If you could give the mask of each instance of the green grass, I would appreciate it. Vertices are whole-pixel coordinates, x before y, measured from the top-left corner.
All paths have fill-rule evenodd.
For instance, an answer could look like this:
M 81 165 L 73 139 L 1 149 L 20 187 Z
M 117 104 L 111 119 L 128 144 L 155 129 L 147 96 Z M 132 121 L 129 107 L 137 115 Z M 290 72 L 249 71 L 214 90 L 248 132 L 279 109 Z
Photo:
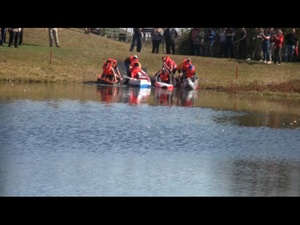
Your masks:
M 123 62 L 125 58 L 132 54 L 138 54 L 142 67 L 147 68 L 148 75 L 153 76 L 161 68 L 162 64 L 161 57 L 165 55 L 164 53 L 156 54 L 151 54 L 151 43 L 144 43 L 141 53 L 133 52 L 129 52 L 131 42 L 121 42 L 109 39 L 93 34 L 84 34 L 83 29 L 75 28 L 63 28 L 59 33 L 59 39 L 61 48 L 49 47 L 48 38 L 48 33 L 42 28 L 26 28 L 24 31 L 24 44 L 18 48 L 4 46 L 0 48 L 0 65 L 1 69 L 0 74 L 0 81 L 5 82 L 79 82 L 92 81 L 96 80 L 97 74 L 102 72 L 102 66 L 105 60 L 110 57 L 116 59 L 120 62 Z M 233 91 L 269 94 L 296 95 L 300 95 L 300 63 L 283 63 L 279 66 L 273 64 L 268 65 L 254 61 L 249 61 L 230 59 L 213 58 L 197 56 L 181 55 L 171 55 L 171 58 L 179 64 L 185 57 L 191 57 L 200 80 L 200 89 L 218 89 L 228 91 Z

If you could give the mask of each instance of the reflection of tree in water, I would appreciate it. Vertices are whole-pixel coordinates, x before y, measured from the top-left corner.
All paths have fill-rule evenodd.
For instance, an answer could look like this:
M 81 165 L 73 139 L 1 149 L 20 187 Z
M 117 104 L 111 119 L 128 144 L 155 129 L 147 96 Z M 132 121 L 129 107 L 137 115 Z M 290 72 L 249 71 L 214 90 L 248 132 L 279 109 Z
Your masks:
M 237 160 L 232 163 L 233 167 L 232 169 L 233 173 L 232 178 L 234 180 L 232 183 L 236 184 L 234 190 L 236 192 L 231 195 L 255 196 L 272 196 L 285 195 L 283 196 L 292 195 L 299 196 L 299 188 L 297 184 L 299 183 L 299 175 L 300 167 L 296 168 L 292 165 L 286 163 L 281 163 L 277 161 L 265 160 L 260 160 L 256 159 L 252 161 L 248 160 Z M 288 194 L 293 193 L 295 194 Z

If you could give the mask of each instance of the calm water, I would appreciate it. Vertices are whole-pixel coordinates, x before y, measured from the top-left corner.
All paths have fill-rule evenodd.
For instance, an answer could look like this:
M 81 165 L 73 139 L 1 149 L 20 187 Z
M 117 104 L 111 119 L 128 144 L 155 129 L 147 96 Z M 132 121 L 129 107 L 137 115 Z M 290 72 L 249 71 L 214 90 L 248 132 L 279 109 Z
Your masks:
M 52 85 L 38 84 L 32 85 L 0 84 L 0 196 L 300 196 L 300 103 L 291 99 L 272 98 L 263 96 L 245 96 L 202 90 L 186 93 L 169 92 L 155 89 L 132 89 L 125 87 L 98 87 L 86 84 L 72 85 Z

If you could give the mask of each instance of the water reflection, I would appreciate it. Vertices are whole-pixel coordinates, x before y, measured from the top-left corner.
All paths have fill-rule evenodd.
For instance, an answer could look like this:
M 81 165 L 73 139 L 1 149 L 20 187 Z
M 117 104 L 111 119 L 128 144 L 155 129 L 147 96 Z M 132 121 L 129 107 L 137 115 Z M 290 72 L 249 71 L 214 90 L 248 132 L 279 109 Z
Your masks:
M 97 85 L 97 94 L 99 94 L 99 100 L 103 102 L 110 103 L 122 102 L 123 103 L 128 103 L 131 105 L 133 105 L 145 103 L 149 103 L 149 99 L 152 94 L 154 98 L 154 105 L 167 106 L 175 106 L 192 107 L 196 106 L 195 104 L 198 93 L 198 90 L 184 90 L 176 91 L 172 90 L 172 91 L 160 88 L 146 88 L 130 87 L 108 86 L 103 86 Z
M 224 114 L 219 117 L 214 118 L 215 122 L 223 124 L 232 124 L 240 126 L 255 127 L 288 128 L 299 128 L 300 124 L 300 100 L 274 96 L 232 94 L 206 90 L 180 91 L 175 90 L 171 91 L 158 88 L 143 88 L 116 86 L 100 86 L 88 84 L 18 84 L 10 83 L 0 85 L 1 100 L 31 99 L 32 100 L 51 100 L 48 104 L 56 105 L 63 99 L 77 99 L 82 102 L 89 101 L 99 101 L 107 104 L 116 103 L 124 103 L 134 105 L 147 104 L 153 106 L 166 106 L 192 108 L 199 107 L 204 108 L 208 108 L 219 111 L 229 112 Z M 235 114 L 230 113 L 231 111 L 239 113 Z
M 97 86 L 96 92 L 99 96 L 99 101 L 102 101 L 107 103 L 116 102 L 120 102 L 122 98 L 123 92 L 123 88 L 121 88 L 117 86 L 107 86 L 105 87 Z

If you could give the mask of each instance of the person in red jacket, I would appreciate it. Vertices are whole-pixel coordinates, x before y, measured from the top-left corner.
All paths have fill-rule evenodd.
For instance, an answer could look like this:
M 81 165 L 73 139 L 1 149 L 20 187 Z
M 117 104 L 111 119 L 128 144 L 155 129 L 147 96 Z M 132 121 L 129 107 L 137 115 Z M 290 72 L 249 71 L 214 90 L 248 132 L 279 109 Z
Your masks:
M 191 64 L 187 67 L 185 74 L 185 78 L 192 78 L 190 79 L 194 80 L 196 74 L 195 70 L 195 66 Z
M 192 60 L 189 58 L 184 59 L 179 65 L 178 64 L 177 70 L 179 77 L 178 75 L 177 81 L 177 85 L 180 85 L 181 81 L 186 78 L 186 72 L 189 66 L 192 65 Z
M 181 76 L 185 75 L 185 73 L 187 69 L 189 66 L 190 65 L 192 64 L 192 60 L 189 58 L 185 59 L 184 58 L 183 62 L 180 63 L 177 68 L 177 71 L 180 77 L 183 77 Z
M 159 78 L 157 79 L 158 81 L 166 83 L 171 84 L 171 80 L 170 73 L 164 68 L 160 69 L 156 74 L 155 77 Z
M 169 57 L 170 56 L 165 56 L 161 58 L 163 59 L 162 60 L 165 67 L 166 66 L 168 70 L 172 72 L 174 74 L 175 74 L 177 70 L 177 66 L 176 62 Z
M 110 58 L 108 58 L 106 62 L 102 65 L 103 72 L 100 77 L 105 79 L 109 79 L 111 81 L 115 81 L 120 80 L 122 79 L 118 68 L 117 65 L 117 60 Z
M 141 68 L 141 64 L 140 63 L 137 55 L 133 55 L 128 57 L 127 57 L 124 62 L 126 68 L 127 76 L 131 76 L 131 68 L 133 67 L 134 63 L 138 63 L 140 68 Z
M 274 58 L 274 64 L 276 64 L 280 65 L 282 61 L 282 56 L 281 58 L 282 52 L 282 46 L 284 41 L 284 37 L 283 33 L 281 29 L 278 29 L 276 34 L 273 36 L 274 44 L 274 55 L 273 60 Z
M 135 62 L 131 68 L 130 71 L 130 76 L 133 78 L 139 79 L 140 78 L 144 78 L 148 77 L 146 73 L 144 72 L 140 66 L 140 63 L 136 62 Z

